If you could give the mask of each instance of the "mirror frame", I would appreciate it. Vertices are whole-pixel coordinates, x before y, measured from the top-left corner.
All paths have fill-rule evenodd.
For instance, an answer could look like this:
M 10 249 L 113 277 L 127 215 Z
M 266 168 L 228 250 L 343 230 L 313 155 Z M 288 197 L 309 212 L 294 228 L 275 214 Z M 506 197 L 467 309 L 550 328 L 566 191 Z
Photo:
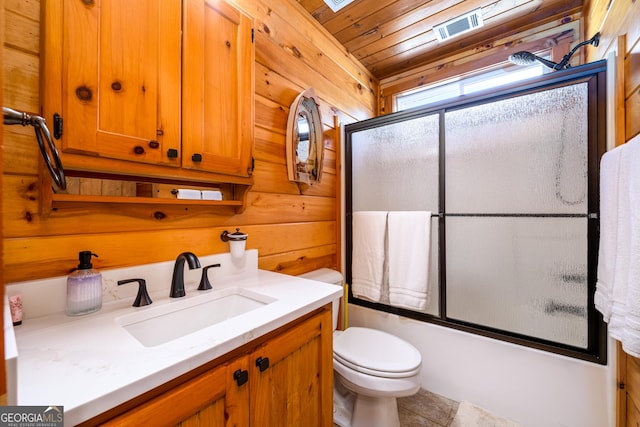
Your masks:
M 308 88 L 297 96 L 291 105 L 288 117 L 286 133 L 286 151 L 288 180 L 298 182 L 310 185 L 320 182 L 323 166 L 324 142 L 322 121 L 316 96 L 313 88 Z M 309 125 L 309 158 L 305 161 L 301 161 L 297 156 L 297 151 L 299 142 L 298 121 L 300 117 L 308 119 Z M 316 165 L 309 169 L 310 164 Z M 316 172 L 314 176 L 313 172 L 314 168 Z

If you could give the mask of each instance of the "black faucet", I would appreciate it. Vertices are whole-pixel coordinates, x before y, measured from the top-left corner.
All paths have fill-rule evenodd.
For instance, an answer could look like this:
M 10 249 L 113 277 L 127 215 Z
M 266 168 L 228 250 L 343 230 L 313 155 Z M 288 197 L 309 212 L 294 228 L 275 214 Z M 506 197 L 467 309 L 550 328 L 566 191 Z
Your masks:
M 184 287 L 184 264 L 186 260 L 190 269 L 200 268 L 201 266 L 197 256 L 191 252 L 182 252 L 176 259 L 174 266 L 173 274 L 170 293 L 170 298 L 178 298 L 186 295 Z

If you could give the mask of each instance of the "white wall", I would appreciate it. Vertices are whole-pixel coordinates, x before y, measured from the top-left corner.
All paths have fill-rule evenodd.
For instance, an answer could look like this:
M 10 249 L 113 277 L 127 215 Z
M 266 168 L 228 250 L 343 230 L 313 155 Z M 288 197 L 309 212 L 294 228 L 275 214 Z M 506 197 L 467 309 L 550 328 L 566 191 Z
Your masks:
M 469 401 L 497 414 L 511 419 L 527 427 L 613 427 L 613 398 L 615 394 L 615 381 L 612 373 L 613 365 L 604 366 L 561 356 L 406 318 L 350 304 L 348 318 L 349 326 L 366 326 L 386 331 L 402 338 L 414 345 L 422 354 L 421 384 L 423 388 L 458 401 Z

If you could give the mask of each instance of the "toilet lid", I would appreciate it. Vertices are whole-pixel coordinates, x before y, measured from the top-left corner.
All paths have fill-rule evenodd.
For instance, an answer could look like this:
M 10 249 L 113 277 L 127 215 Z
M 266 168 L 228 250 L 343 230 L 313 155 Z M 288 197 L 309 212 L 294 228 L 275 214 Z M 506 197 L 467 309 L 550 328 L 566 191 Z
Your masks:
M 421 356 L 417 349 L 405 341 L 395 336 L 382 331 L 367 328 L 355 327 L 350 327 L 343 331 L 334 335 L 333 346 L 334 358 L 353 369 L 364 373 L 384 377 L 406 377 L 417 373 L 421 364 Z

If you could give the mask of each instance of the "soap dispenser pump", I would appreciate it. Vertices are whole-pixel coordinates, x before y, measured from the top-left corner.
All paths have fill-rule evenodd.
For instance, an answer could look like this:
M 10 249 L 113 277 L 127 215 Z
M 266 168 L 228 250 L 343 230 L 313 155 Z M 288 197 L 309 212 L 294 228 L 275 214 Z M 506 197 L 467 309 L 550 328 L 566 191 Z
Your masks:
M 86 314 L 94 312 L 100 309 L 102 305 L 102 278 L 101 273 L 94 269 L 92 263 L 92 256 L 99 257 L 90 251 L 81 251 L 79 254 L 79 260 L 78 269 L 69 275 L 67 279 L 67 300 L 66 311 L 67 315 L 74 316 Z

